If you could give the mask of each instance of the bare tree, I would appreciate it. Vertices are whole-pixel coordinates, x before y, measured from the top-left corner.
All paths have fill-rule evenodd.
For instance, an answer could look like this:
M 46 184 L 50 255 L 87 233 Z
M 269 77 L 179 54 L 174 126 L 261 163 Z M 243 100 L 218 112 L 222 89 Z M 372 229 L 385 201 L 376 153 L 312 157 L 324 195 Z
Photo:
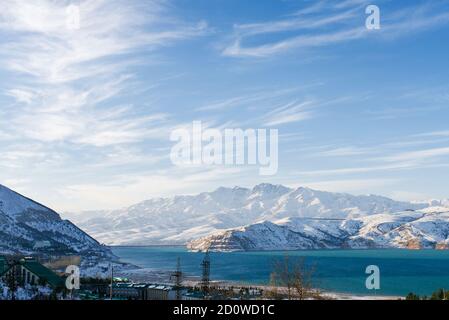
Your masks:
M 283 295 L 279 292 L 278 288 L 279 286 L 279 282 L 277 273 L 273 272 L 270 275 L 270 279 L 269 288 L 265 290 L 264 291 L 264 295 L 267 299 L 276 300 L 281 300 Z
M 288 300 L 296 299 L 303 300 L 309 298 L 319 298 L 319 294 L 313 287 L 313 276 L 315 272 L 315 266 L 307 266 L 304 258 L 295 259 L 291 259 L 286 255 L 284 259 L 276 261 L 274 264 L 273 271 L 270 277 L 272 288 L 272 293 L 271 291 L 272 298 L 279 297 L 279 286 L 283 289 Z

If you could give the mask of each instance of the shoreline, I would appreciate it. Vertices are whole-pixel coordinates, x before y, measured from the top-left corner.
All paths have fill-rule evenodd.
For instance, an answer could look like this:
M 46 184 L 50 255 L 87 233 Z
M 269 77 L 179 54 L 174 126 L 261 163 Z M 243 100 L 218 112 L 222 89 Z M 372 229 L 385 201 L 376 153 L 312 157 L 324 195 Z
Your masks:
M 172 281 L 170 281 L 171 272 L 169 271 L 140 268 L 141 269 L 124 270 L 117 273 L 117 276 L 124 277 L 136 283 L 141 282 L 158 283 L 162 284 L 173 285 Z M 340 292 L 327 291 L 317 288 L 314 290 L 325 299 L 332 300 L 401 300 L 405 299 L 405 296 L 391 295 L 375 295 Z M 213 280 L 210 285 L 216 285 L 224 287 L 251 288 L 264 290 L 264 291 L 272 289 L 272 286 L 260 284 L 252 284 L 234 281 L 224 280 Z M 193 276 L 188 276 L 183 282 L 186 286 L 193 287 L 197 287 L 200 285 L 200 281 L 199 277 Z M 281 291 L 286 291 L 286 287 L 278 287 L 276 288 Z
M 382 251 L 392 251 L 392 250 L 413 252 L 416 251 L 449 251 L 449 248 L 432 248 L 422 247 L 418 248 L 404 247 L 338 247 L 334 248 L 323 248 L 301 249 L 286 249 L 254 250 L 211 250 L 207 252 L 214 253 L 254 253 L 277 252 L 305 252 L 328 251 L 375 251 L 373 250 Z M 183 244 L 152 244 L 148 245 L 105 245 L 111 249 L 118 248 L 155 248 L 162 247 L 185 248 L 186 252 L 195 253 L 205 253 L 205 250 L 195 250 L 189 249 L 187 245 Z

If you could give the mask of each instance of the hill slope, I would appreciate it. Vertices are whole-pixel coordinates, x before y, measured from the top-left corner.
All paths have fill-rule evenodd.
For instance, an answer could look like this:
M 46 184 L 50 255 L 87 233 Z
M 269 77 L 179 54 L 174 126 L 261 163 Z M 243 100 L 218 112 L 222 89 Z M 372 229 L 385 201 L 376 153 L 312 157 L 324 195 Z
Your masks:
M 115 259 L 110 249 L 102 245 L 97 241 L 68 220 L 62 220 L 56 212 L 0 184 L 0 254 L 38 255 L 43 257 L 71 255 L 78 255 L 84 258 L 84 264 L 93 264 L 101 261 Z

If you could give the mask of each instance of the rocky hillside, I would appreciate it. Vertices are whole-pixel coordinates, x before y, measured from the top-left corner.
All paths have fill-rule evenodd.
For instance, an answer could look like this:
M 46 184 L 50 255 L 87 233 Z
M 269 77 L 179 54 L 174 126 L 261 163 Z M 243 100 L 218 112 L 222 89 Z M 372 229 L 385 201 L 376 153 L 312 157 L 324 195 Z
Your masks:
M 108 259 L 114 257 L 109 249 L 101 244 L 68 220 L 62 220 L 60 216 L 54 211 L 49 208 L 13 191 L 4 186 L 0 185 L 0 254 L 14 254 L 27 255 L 29 254 L 47 256 L 74 255 L 79 255 L 90 259 L 94 257 Z
M 231 229 L 192 241 L 188 243 L 188 249 L 196 251 L 236 251 L 269 250 L 329 249 L 348 248 L 366 249 L 371 248 L 449 249 L 449 208 L 441 207 L 433 207 L 421 210 L 378 214 L 355 218 L 339 219 L 324 219 L 288 218 L 272 222 L 265 221 L 239 228 Z

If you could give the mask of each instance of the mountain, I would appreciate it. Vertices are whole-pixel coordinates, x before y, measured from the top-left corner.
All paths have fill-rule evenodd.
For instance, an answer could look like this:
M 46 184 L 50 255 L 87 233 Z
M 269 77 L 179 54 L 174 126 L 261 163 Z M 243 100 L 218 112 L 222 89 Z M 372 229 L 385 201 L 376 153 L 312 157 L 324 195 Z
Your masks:
M 187 246 L 192 251 L 240 251 L 265 250 L 333 249 L 350 248 L 364 249 L 373 248 L 449 249 L 449 208 L 439 207 L 434 207 L 416 211 L 409 211 L 394 213 L 378 214 L 351 219 L 327 219 L 289 218 L 273 222 L 266 221 L 221 232 L 189 242 Z
M 298 188 L 289 188 L 281 185 L 261 184 L 251 188 L 243 188 L 239 187 L 229 188 L 221 187 L 212 192 L 206 192 L 195 195 L 179 196 L 167 198 L 156 198 L 148 200 L 124 209 L 105 212 L 96 212 L 93 218 L 82 219 L 80 214 L 73 216 L 78 225 L 104 243 L 116 245 L 182 244 L 194 239 L 218 233 L 231 228 L 236 228 L 264 221 L 273 222 L 282 219 L 309 218 L 344 219 L 354 219 L 375 214 L 397 212 L 411 209 L 416 210 L 424 208 L 429 204 L 401 202 L 380 196 L 370 195 L 355 196 L 350 194 L 325 192 L 302 187 Z
M 38 255 L 43 257 L 58 256 L 77 255 L 82 257 L 83 266 L 92 265 L 101 261 L 111 260 L 116 258 L 108 248 L 102 245 L 96 240 L 80 229 L 68 220 L 63 220 L 55 211 L 20 194 L 11 190 L 0 184 L 0 254 Z
M 426 202 L 421 202 L 426 204 L 430 207 L 445 207 L 449 208 L 449 199 L 445 199 L 441 200 L 431 199 L 433 200 L 424 201 Z M 421 203 L 420 202 L 416 202 L 419 203 Z

